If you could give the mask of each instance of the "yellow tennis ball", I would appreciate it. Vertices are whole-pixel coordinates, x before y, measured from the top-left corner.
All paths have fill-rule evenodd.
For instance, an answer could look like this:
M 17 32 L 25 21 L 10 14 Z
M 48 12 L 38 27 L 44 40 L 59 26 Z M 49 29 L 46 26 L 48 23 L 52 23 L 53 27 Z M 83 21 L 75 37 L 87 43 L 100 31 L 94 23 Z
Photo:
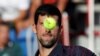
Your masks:
M 56 22 L 54 18 L 52 17 L 46 17 L 46 20 L 45 18 L 43 24 L 46 29 L 51 30 L 55 28 L 56 24 Z

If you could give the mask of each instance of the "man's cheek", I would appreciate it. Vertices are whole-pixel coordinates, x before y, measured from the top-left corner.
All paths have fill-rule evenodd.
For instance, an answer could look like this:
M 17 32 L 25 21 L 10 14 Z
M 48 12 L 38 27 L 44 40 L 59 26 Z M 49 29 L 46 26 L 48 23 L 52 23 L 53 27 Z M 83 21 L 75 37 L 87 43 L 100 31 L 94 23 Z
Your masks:
M 37 29 L 37 33 L 40 37 L 42 34 L 42 29 L 40 28 Z
M 56 30 L 53 32 L 54 36 L 57 36 L 59 32 Z
M 58 31 L 59 31 L 56 27 L 53 31 L 54 34 L 58 33 Z
M 38 24 L 37 29 L 38 32 L 42 30 L 39 28 L 41 28 Z

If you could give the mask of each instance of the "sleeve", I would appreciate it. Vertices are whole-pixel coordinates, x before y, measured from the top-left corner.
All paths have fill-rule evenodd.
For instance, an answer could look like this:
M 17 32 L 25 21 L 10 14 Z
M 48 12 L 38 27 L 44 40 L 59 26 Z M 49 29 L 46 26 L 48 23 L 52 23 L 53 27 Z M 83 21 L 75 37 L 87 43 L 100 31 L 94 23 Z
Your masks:
M 18 8 L 21 10 L 28 10 L 30 6 L 30 0 L 19 0 Z

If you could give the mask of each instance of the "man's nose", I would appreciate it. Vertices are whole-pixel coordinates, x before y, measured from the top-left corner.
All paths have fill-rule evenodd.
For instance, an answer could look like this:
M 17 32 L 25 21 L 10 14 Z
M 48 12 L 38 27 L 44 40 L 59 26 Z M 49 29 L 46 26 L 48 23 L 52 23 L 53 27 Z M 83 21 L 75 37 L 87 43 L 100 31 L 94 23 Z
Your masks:
M 51 33 L 51 30 L 47 30 L 46 28 L 46 33 Z

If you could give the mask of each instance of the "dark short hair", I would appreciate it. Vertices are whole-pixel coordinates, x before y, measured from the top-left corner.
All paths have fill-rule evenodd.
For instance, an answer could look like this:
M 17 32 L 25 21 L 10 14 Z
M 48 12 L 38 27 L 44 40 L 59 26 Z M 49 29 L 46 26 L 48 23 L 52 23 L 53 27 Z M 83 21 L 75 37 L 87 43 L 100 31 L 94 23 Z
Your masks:
M 37 9 L 35 13 L 35 17 L 34 18 L 35 24 L 37 24 L 39 15 L 54 15 L 58 16 L 58 20 L 57 23 L 58 21 L 57 25 L 60 26 L 61 26 L 61 14 L 58 8 L 52 5 L 46 4 L 44 5 L 42 5 L 38 8 Z
M 3 26 L 1 25 L 6 26 L 9 28 L 10 27 L 8 22 L 0 22 L 0 26 Z

